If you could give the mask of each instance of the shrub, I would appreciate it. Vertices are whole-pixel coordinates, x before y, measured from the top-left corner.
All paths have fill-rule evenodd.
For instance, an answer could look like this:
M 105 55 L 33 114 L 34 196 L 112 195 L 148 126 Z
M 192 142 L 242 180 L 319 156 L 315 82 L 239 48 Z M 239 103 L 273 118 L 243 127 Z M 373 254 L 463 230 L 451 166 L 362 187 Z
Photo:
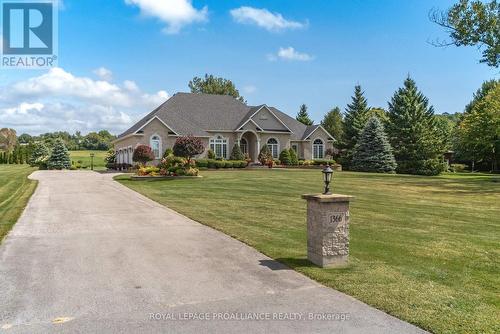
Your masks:
M 215 160 L 214 164 L 216 169 L 224 168 L 225 164 L 225 161 L 223 161 Z
M 224 169 L 225 168 L 233 168 L 233 162 L 231 161 L 225 161 Z
M 46 145 L 42 142 L 37 142 L 34 149 L 28 162 L 31 166 L 36 166 L 40 168 L 41 169 L 46 169 L 47 167 L 47 163 L 49 156 L 49 150 Z M 3 154 L 4 158 L 3 159 L 4 163 L 8 163 L 8 159 L 5 152 Z
M 142 166 L 144 167 L 140 167 L 137 172 L 137 175 L 142 176 L 157 176 L 160 170 L 159 168 L 152 166 Z
M 248 164 L 247 161 L 240 161 L 239 164 L 239 168 L 246 168 Z
M 463 164 L 451 164 L 449 168 L 450 171 L 453 172 L 463 172 L 467 169 L 467 165 Z
M 114 164 L 116 161 L 116 153 L 114 149 L 112 148 L 110 149 L 109 149 L 104 160 L 105 160 L 107 164 Z
M 258 158 L 259 162 L 263 165 L 269 165 L 273 160 L 272 154 L 267 145 L 263 145 L 258 156 Z
M 154 160 L 154 155 L 152 150 L 150 146 L 144 145 L 139 145 L 134 149 L 132 160 L 141 164 L 141 165 L 145 165 L 148 162 Z
M 296 152 L 291 148 L 289 149 L 290 161 L 290 165 L 298 165 L 299 163 L 298 157 Z
M 315 161 L 313 160 L 304 160 L 302 163 L 303 166 L 311 166 L 315 164 Z
M 186 174 L 186 170 L 183 168 L 177 168 L 175 171 L 175 175 L 180 176 L 184 176 Z
M 202 140 L 196 137 L 192 136 L 184 136 L 177 138 L 173 147 L 173 151 L 176 156 L 187 158 L 188 162 L 195 156 L 203 153 L 205 149 Z
M 47 167 L 50 169 L 59 169 L 57 170 L 65 169 L 69 169 L 71 165 L 70 157 L 67 149 L 62 139 L 58 138 L 54 141 L 54 146 L 51 154 L 47 162 Z
M 240 146 L 236 143 L 235 143 L 233 147 L 232 152 L 230 156 L 230 160 L 244 160 L 245 158 L 245 157 L 241 150 Z
M 283 149 L 280 154 L 279 159 L 283 165 L 291 165 L 291 159 L 289 149 Z
M 207 162 L 207 167 L 210 168 L 216 168 L 216 163 L 217 161 L 213 159 L 209 159 Z
M 172 167 L 177 168 L 186 168 L 190 166 L 190 163 L 188 163 L 187 159 L 181 157 L 177 157 L 173 155 L 166 156 L 168 157 L 162 159 L 158 166 L 161 169 L 168 169 Z
M 191 167 L 189 168 L 185 171 L 185 175 L 188 176 L 198 176 L 199 170 L 196 168 Z
M 208 160 L 206 159 L 197 159 L 195 163 L 197 167 L 202 168 L 207 168 L 208 166 Z
M 316 160 L 312 160 L 312 164 L 315 165 L 324 165 L 322 166 L 329 165 L 333 165 L 337 162 L 335 160 L 317 159 Z
M 210 159 L 215 160 L 216 158 L 216 156 L 214 152 L 212 151 L 214 150 L 209 149 L 207 152 L 207 158 Z
M 172 148 L 167 148 L 164 153 L 163 156 L 163 158 L 165 158 L 169 156 L 169 155 L 173 155 L 174 154 Z
M 410 161 L 399 161 L 398 163 L 397 172 L 404 174 L 413 174 L 429 176 L 433 176 L 438 175 L 442 172 L 446 170 L 447 166 L 441 159 L 437 158 L 437 159 L 422 160 Z

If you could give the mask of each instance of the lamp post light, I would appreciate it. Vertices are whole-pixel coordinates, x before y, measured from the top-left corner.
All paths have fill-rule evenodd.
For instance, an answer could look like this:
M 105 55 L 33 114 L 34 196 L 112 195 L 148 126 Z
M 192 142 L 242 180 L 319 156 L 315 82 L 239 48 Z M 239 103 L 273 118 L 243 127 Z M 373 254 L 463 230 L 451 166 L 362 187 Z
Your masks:
M 91 163 L 91 170 L 93 170 L 94 166 L 93 162 L 94 158 L 94 153 L 90 153 Z
M 329 165 L 326 165 L 328 166 L 324 168 L 322 172 L 323 174 L 323 180 L 325 184 L 324 193 L 322 194 L 327 195 L 331 195 L 330 188 L 330 184 L 332 179 L 333 173 L 333 171 Z

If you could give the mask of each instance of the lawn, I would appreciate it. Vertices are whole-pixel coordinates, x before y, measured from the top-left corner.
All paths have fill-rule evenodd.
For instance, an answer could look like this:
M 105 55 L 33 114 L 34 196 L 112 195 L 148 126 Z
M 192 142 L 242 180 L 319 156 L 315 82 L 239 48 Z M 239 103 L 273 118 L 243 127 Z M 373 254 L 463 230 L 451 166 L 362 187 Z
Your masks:
M 90 154 L 94 152 L 94 169 L 105 169 L 106 163 L 104 159 L 106 156 L 107 151 L 97 151 L 84 150 L 80 151 L 69 151 L 72 162 L 76 164 L 80 161 L 82 166 L 85 166 L 90 169 L 91 161 Z
M 341 172 L 334 175 L 334 192 L 357 196 L 351 207 L 350 245 L 351 251 L 349 267 L 341 269 L 320 269 L 306 261 L 306 205 L 300 194 L 320 191 L 322 187 L 321 171 L 292 170 L 206 171 L 201 179 L 145 182 L 130 180 L 129 176 L 116 177 L 121 183 L 193 219 L 222 231 L 252 246 L 271 257 L 318 281 L 427 330 L 438 333 L 499 333 L 500 305 L 500 180 L 498 176 L 468 174 L 428 177 Z
M 29 199 L 36 188 L 37 182 L 33 180 L 29 180 L 27 176 L 37 169 L 27 166 L 29 165 L 0 165 L 0 242 L 16 222 L 24 209 Z

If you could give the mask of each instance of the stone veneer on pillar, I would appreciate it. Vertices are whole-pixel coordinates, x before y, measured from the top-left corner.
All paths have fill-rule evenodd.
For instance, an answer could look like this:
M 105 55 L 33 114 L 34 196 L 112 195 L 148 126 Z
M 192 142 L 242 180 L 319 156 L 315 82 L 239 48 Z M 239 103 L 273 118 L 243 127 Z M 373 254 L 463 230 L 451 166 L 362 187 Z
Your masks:
M 349 204 L 353 197 L 351 196 L 335 194 L 306 194 L 301 197 L 307 200 L 307 237 L 308 259 L 315 264 L 321 267 L 330 267 L 341 266 L 347 264 L 349 252 Z

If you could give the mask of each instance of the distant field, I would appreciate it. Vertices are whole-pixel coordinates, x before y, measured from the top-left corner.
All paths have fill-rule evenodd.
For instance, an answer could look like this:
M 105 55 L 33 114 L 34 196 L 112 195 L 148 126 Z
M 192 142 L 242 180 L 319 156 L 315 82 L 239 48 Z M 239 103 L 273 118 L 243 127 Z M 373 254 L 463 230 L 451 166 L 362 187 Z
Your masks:
M 70 156 L 72 161 L 76 164 L 81 160 L 81 165 L 90 168 L 91 163 L 90 154 L 94 152 L 94 168 L 101 169 L 105 168 L 106 163 L 104 159 L 107 151 L 94 151 L 86 150 L 84 151 L 70 151 Z
M 0 165 L 0 242 L 16 222 L 23 210 L 36 187 L 38 181 L 30 180 L 27 178 L 36 168 L 29 167 L 28 165 Z

